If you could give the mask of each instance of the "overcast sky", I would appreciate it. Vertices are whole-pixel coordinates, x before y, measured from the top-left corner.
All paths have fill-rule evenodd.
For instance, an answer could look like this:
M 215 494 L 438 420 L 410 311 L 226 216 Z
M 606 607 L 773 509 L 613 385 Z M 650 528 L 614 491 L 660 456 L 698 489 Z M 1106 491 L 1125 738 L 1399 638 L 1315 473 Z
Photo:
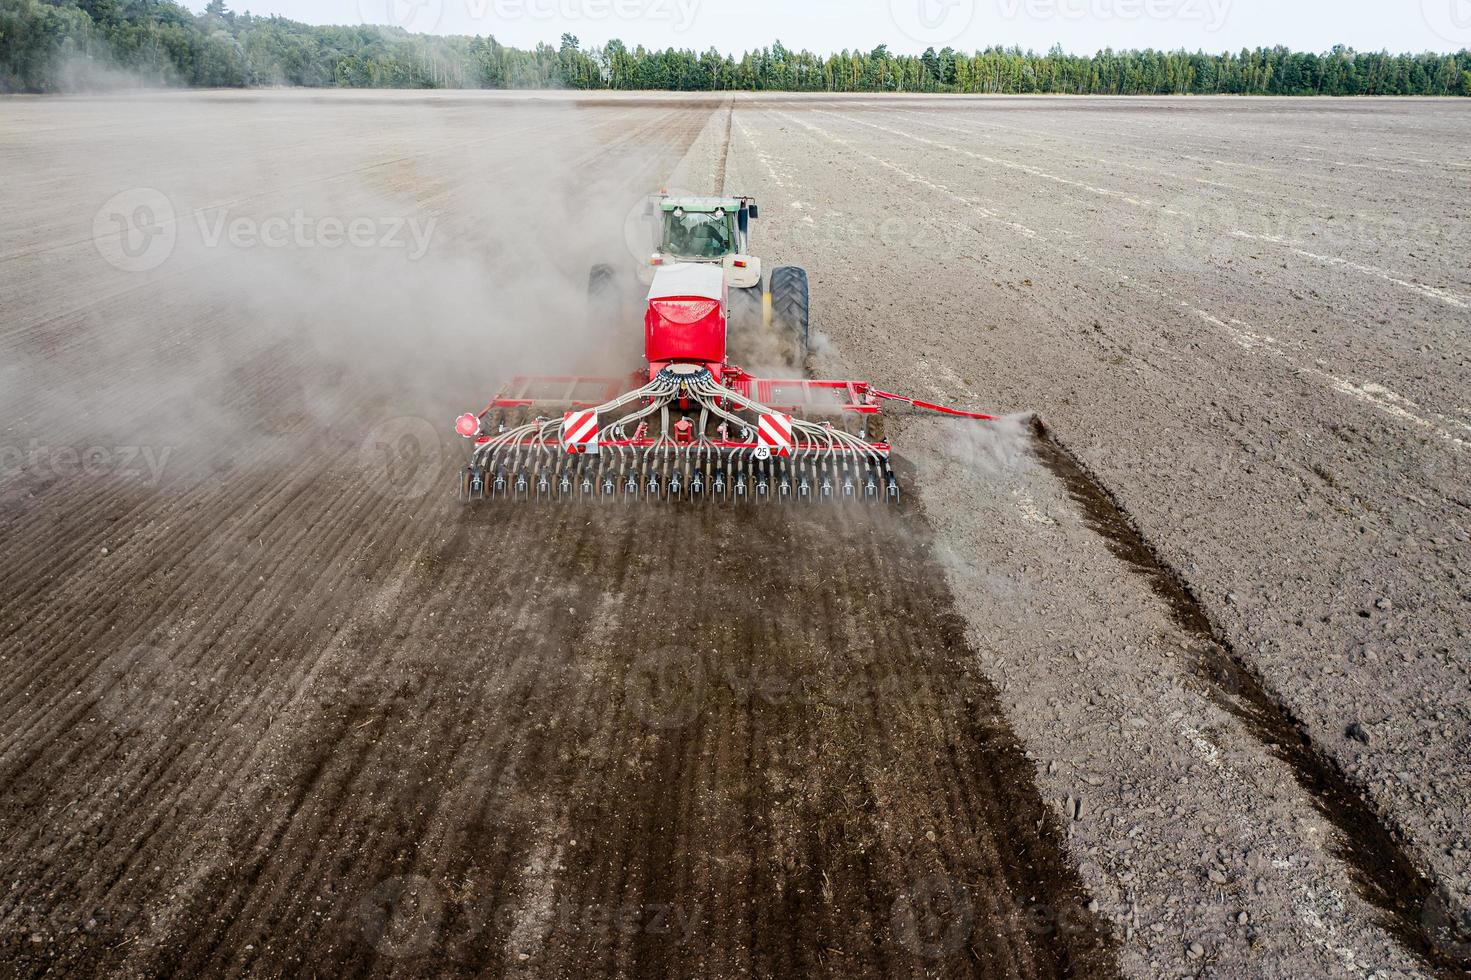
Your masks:
M 542 40 L 555 45 L 563 32 L 573 33 L 587 46 L 620 37 L 630 46 L 710 48 L 733 54 L 780 40 L 790 48 L 829 52 L 848 48 L 868 50 L 882 43 L 899 52 L 918 52 L 930 45 L 972 49 L 998 43 L 1043 50 L 1058 42 L 1070 52 L 1091 53 L 1106 46 L 1228 50 L 1275 44 L 1320 52 L 1339 42 L 1362 49 L 1403 51 L 1456 50 L 1471 46 L 1471 0 L 234 0 L 233 8 L 259 14 L 276 13 L 313 24 L 396 23 L 414 32 L 493 35 L 510 46 L 529 47 Z M 197 11 L 206 0 L 188 0 Z

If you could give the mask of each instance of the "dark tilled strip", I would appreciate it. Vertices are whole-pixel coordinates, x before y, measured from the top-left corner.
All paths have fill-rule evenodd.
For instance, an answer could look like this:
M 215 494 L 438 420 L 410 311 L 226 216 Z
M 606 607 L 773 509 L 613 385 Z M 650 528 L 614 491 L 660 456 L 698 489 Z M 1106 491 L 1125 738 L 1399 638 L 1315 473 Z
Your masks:
M 611 738 L 590 741 L 627 747 L 620 765 L 595 766 L 572 792 L 568 836 L 582 842 L 557 885 L 557 900 L 575 908 L 671 908 L 697 915 L 700 928 L 689 940 L 640 933 L 613 945 L 559 928 L 536 962 L 554 976 L 580 964 L 611 973 L 628 966 L 641 975 L 802 973 L 837 967 L 849 975 L 907 974 L 1052 976 L 1113 974 L 1111 943 L 1059 846 L 1025 759 L 985 679 L 962 669 L 969 658 L 960 622 L 922 547 L 927 531 L 887 508 L 682 506 L 520 507 L 498 503 L 472 506 L 466 517 L 486 540 L 517 539 L 532 517 L 563 558 L 537 570 L 548 581 L 576 581 L 568 564 L 590 534 L 600 567 L 632 566 L 628 595 L 616 595 L 612 621 L 582 639 L 579 660 L 602 666 L 574 700 L 625 695 Z M 716 565 L 714 580 L 691 577 L 671 592 L 669 570 L 682 567 L 692 550 Z
M 1384 913 L 1381 925 L 1432 971 L 1442 977 L 1466 977 L 1471 971 L 1471 924 L 1429 874 L 1417 867 L 1399 838 L 1324 749 L 1314 742 L 1306 727 L 1272 692 L 1211 619 L 1183 576 L 1149 543 L 1106 488 L 1040 419 L 1034 422 L 1034 448 L 1040 460 L 1063 484 L 1082 509 L 1088 526 L 1104 538 L 1113 554 L 1146 579 L 1169 608 L 1177 624 L 1200 641 L 1196 666 L 1216 702 L 1243 722 L 1260 743 L 1290 767 L 1299 785 L 1311 796 L 1318 811 L 1337 828 L 1341 837 L 1333 852 L 1352 869 L 1354 882 L 1362 897 Z

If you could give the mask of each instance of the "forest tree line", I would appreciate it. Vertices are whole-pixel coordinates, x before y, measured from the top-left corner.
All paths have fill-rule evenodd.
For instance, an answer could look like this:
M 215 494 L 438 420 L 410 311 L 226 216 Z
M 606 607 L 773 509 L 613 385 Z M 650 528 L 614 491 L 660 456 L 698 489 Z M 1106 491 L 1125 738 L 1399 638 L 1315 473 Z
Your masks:
M 543 88 L 706 91 L 892 92 L 1016 94 L 1471 95 L 1471 52 L 1403 54 L 1360 52 L 1339 46 L 1326 53 L 1301 53 L 1278 47 L 1219 54 L 1134 50 L 1072 56 L 1057 48 L 1044 54 L 999 46 L 973 52 L 928 49 L 923 55 L 893 54 L 887 47 L 825 55 L 787 49 L 780 43 L 735 57 L 715 51 L 631 48 L 619 41 L 584 48 L 572 34 L 530 50 L 506 47 L 490 37 L 420 35 L 378 26 L 311 26 L 283 18 L 236 14 L 218 0 L 197 15 L 172 0 L 0 0 L 0 91 L 62 91 L 118 83 L 216 87 L 285 86 L 377 88 Z

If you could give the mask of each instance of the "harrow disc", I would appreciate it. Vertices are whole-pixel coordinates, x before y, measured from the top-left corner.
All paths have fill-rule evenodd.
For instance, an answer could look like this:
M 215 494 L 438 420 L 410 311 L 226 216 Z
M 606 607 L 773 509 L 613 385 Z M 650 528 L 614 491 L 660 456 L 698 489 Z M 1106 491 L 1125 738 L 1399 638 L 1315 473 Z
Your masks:
M 709 501 L 757 506 L 775 503 L 898 503 L 899 497 L 887 446 L 867 441 L 865 419 L 818 423 L 778 413 L 736 389 L 722 385 L 707 366 L 674 363 L 661 369 L 648 384 L 595 408 L 578 408 L 559 418 L 526 418 L 523 412 L 496 419 L 486 428 L 484 417 L 470 465 L 460 480 L 461 497 L 545 503 L 573 500 L 692 502 Z M 464 428 L 475 429 L 474 415 Z
M 881 461 L 853 460 L 751 459 L 749 453 L 708 453 L 704 459 L 687 452 L 672 458 L 633 462 L 618 459 L 613 451 L 593 456 L 569 457 L 554 468 L 543 465 L 504 465 L 489 469 L 471 466 L 460 472 L 458 497 L 467 501 L 501 500 L 535 504 L 572 503 L 640 503 L 657 502 L 694 505 L 709 503 L 759 506 L 822 503 L 845 504 L 899 504 L 901 496 L 898 479 L 885 458 Z

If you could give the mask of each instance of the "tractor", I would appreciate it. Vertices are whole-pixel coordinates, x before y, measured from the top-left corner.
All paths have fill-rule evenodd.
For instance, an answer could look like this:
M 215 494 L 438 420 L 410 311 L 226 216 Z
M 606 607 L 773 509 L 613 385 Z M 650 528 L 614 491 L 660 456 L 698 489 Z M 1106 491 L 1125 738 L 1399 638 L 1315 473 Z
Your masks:
M 751 223 L 759 218 L 759 204 L 750 197 L 671 196 L 663 192 L 650 198 L 644 212 L 652 227 L 652 254 L 636 268 L 635 281 L 645 289 L 651 286 L 660 268 L 676 265 L 709 265 L 723 268 L 729 293 L 729 320 L 733 338 L 744 357 L 773 349 L 786 368 L 803 369 L 810 349 L 810 292 L 806 270 L 795 266 L 778 266 L 771 271 L 767 291 L 762 260 L 751 253 Z M 590 316 L 600 324 L 615 322 L 629 306 L 622 286 L 627 277 L 612 265 L 598 264 L 590 270 L 588 288 Z
M 816 380 L 805 376 L 810 337 L 808 280 L 803 269 L 786 265 L 773 270 L 765 293 L 760 260 L 749 254 L 749 229 L 759 210 L 750 197 L 697 198 L 660 195 L 650 201 L 650 214 L 658 214 L 654 252 L 633 278 L 645 289 L 641 308 L 644 328 L 643 364 L 628 377 L 515 377 L 482 412 L 461 415 L 455 431 L 473 444 L 468 465 L 460 474 L 459 495 L 465 500 L 736 502 L 900 502 L 900 488 L 878 425 L 883 401 L 974 420 L 993 420 L 990 415 L 953 409 L 886 392 L 865 381 Z M 603 326 L 620 322 L 626 308 L 617 269 L 599 264 L 589 274 L 589 314 Z M 732 359 L 759 356 L 762 338 L 776 338 L 784 367 L 798 376 L 780 380 L 751 374 Z

